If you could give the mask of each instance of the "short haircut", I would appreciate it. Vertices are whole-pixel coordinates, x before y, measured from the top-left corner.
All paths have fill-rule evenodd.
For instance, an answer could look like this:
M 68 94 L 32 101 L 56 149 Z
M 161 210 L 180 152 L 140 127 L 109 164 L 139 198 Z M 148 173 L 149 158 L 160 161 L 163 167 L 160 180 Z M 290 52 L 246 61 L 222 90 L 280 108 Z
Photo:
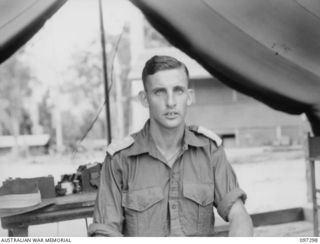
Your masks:
M 175 58 L 168 56 L 160 55 L 162 56 L 155 55 L 147 61 L 142 72 L 142 79 L 145 90 L 146 88 L 146 82 L 147 76 L 152 75 L 160 71 L 180 68 L 184 68 L 185 72 L 189 81 L 189 72 L 185 64 L 181 62 Z

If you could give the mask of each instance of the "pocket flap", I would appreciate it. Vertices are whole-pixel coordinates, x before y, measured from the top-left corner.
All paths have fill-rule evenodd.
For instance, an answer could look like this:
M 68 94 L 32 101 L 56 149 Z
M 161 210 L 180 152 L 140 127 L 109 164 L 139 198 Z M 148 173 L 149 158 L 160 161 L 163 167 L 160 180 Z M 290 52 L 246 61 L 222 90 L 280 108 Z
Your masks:
M 162 200 L 163 199 L 163 195 L 162 188 L 160 187 L 151 187 L 153 188 L 148 188 L 136 190 L 132 190 L 127 192 L 123 192 L 122 195 L 122 206 L 131 209 L 138 211 L 143 211 L 147 209 L 156 203 Z
M 213 202 L 214 198 L 214 184 L 212 183 L 204 184 L 184 183 L 183 187 L 183 191 L 184 197 L 185 197 L 199 204 L 200 205 L 205 206 Z

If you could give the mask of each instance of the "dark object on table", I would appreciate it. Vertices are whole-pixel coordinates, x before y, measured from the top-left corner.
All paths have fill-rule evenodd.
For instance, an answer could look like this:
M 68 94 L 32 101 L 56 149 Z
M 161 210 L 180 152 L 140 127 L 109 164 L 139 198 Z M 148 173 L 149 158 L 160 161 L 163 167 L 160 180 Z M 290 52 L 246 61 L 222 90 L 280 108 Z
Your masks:
M 80 175 L 76 174 L 63 174 L 65 175 L 61 175 L 61 179 L 58 183 L 55 188 L 56 194 L 58 196 L 62 196 L 80 192 L 81 190 L 80 186 L 79 185 Z
M 103 164 L 95 162 L 96 163 L 91 163 L 84 165 L 79 166 L 76 173 L 72 174 L 67 174 L 61 175 L 61 179 L 55 187 L 55 191 L 57 196 L 62 196 L 71 194 L 75 194 L 81 192 L 87 192 L 96 191 L 99 185 L 100 176 L 100 172 Z
M 40 191 L 41 197 L 42 199 L 53 198 L 56 196 L 55 191 L 54 179 L 53 176 L 50 175 L 45 177 L 25 178 L 18 178 L 14 179 L 10 178 L 3 182 L 3 185 L 11 184 L 16 181 L 16 182 L 20 182 L 20 184 L 29 183 L 35 183 L 38 187 Z
M 77 174 L 80 175 L 80 180 L 81 190 L 84 192 L 96 191 L 98 189 L 100 177 L 100 172 L 103 164 L 96 162 L 95 163 L 84 165 L 79 166 L 78 171 L 77 169 Z

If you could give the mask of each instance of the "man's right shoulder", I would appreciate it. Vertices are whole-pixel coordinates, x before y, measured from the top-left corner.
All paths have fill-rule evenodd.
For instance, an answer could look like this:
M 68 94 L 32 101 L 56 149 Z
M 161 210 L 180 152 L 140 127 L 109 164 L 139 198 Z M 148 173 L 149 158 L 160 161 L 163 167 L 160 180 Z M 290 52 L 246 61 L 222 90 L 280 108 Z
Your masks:
M 111 157 L 118 152 L 119 152 L 128 148 L 134 143 L 134 138 L 132 136 L 128 136 L 122 139 L 113 140 L 108 146 L 106 150 L 108 155 L 112 156 Z

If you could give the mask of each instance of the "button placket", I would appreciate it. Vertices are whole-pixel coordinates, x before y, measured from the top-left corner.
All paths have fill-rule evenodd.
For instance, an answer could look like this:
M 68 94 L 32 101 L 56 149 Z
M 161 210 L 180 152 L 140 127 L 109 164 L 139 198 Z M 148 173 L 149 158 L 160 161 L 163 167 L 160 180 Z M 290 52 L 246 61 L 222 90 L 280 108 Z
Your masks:
M 175 161 L 174 167 L 170 170 L 172 170 L 170 177 L 169 192 L 169 202 L 170 222 L 170 235 L 173 236 L 179 236 L 183 235 L 181 228 L 179 217 L 179 188 L 179 178 L 180 176 L 178 172 L 175 171 L 179 169 L 179 163 Z

